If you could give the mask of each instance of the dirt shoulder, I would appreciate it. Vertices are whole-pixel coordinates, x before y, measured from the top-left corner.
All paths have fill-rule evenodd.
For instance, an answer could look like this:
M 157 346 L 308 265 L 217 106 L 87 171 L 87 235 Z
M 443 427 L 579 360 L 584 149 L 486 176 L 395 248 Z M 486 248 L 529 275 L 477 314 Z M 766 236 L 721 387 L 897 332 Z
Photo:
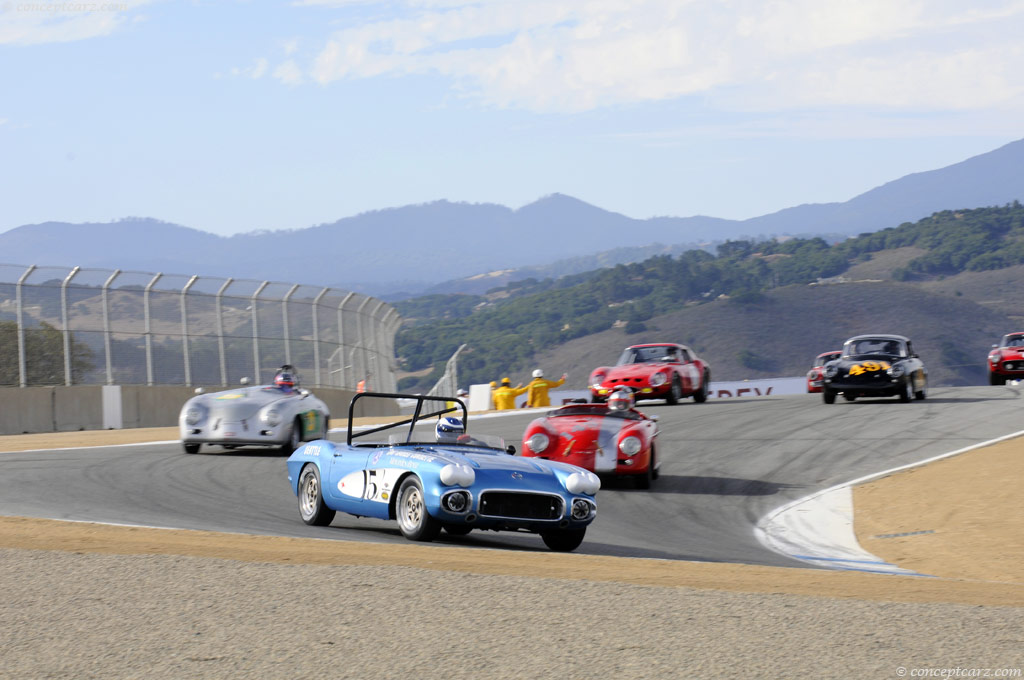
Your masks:
M 140 528 L 7 517 L 0 518 L 0 548 L 120 554 L 165 554 L 210 557 L 252 562 L 335 565 L 393 565 L 478 574 L 522 575 L 759 593 L 779 593 L 900 602 L 950 602 L 966 604 L 1024 606 L 1024 507 L 1017 487 L 1024 474 L 1024 439 L 1011 440 L 877 480 L 854 489 L 855 529 L 864 548 L 891 563 L 940 578 L 911 577 L 832 571 L 546 553 L 539 554 L 415 545 L 388 545 Z M 176 440 L 177 428 L 0 436 L 0 452 Z

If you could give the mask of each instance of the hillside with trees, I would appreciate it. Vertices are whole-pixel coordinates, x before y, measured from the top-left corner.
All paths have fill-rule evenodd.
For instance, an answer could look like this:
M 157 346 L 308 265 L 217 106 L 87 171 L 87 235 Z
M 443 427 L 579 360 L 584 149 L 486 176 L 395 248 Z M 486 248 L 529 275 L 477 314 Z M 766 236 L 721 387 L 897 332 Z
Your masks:
M 415 390 L 428 388 L 451 353 L 462 343 L 469 345 L 459 361 L 461 383 L 487 382 L 505 375 L 523 376 L 545 360 L 548 371 L 568 370 L 580 388 L 590 367 L 613 360 L 624 345 L 647 341 L 676 340 L 689 343 L 717 366 L 715 379 L 801 375 L 814 355 L 859 332 L 904 332 L 930 353 L 937 383 L 970 384 L 982 382 L 986 348 L 1013 322 L 1011 309 L 994 309 L 934 285 L 952 277 L 1024 266 L 1024 207 L 1016 202 L 1004 206 L 938 212 L 922 220 L 855 237 L 831 246 L 821 238 L 725 242 L 713 254 L 696 250 L 556 279 L 522 281 L 478 295 L 428 296 L 395 304 L 408 323 L 397 337 L 396 350 L 403 370 L 422 374 L 404 379 L 400 387 Z M 851 272 L 867 270 L 875 260 L 886 261 L 885 284 L 848 283 Z M 569 352 L 573 360 L 562 362 L 560 351 Z

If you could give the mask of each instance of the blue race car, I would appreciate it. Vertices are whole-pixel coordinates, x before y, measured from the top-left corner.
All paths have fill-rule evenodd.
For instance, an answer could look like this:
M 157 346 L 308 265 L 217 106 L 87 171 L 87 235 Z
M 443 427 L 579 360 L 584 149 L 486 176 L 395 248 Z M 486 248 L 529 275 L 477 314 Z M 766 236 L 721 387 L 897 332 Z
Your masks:
M 298 498 L 299 513 L 305 524 L 328 526 L 339 511 L 353 515 L 397 520 L 403 536 L 413 541 L 432 541 L 442 529 L 453 535 L 466 535 L 473 529 L 538 533 L 551 551 L 573 551 L 583 542 L 587 526 L 597 517 L 595 495 L 601 485 L 597 476 L 587 470 L 560 462 L 516 456 L 514 447 L 505 447 L 502 439 L 486 435 L 472 436 L 466 432 L 467 414 L 465 404 L 458 398 L 364 392 L 356 395 L 350 403 L 346 444 L 336 444 L 324 439 L 303 444 L 287 460 L 289 481 Z M 406 399 L 415 404 L 412 416 L 395 422 L 358 431 L 353 428 L 353 412 L 358 399 Z M 374 441 L 353 443 L 364 436 Z

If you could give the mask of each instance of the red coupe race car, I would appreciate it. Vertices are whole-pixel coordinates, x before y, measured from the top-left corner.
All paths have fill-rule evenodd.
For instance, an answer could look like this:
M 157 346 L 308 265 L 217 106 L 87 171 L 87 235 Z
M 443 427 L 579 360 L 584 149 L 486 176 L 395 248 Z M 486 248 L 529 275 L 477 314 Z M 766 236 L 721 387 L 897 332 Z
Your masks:
M 632 398 L 627 407 L 616 406 L 614 397 L 608 404 L 571 404 L 548 412 L 543 416 L 532 421 L 524 432 L 522 456 L 542 458 L 572 464 L 603 476 L 630 477 L 638 488 L 647 489 L 659 474 L 655 443 L 658 432 L 656 420 L 632 408 Z
M 593 403 L 604 402 L 615 389 L 623 387 L 633 390 L 636 399 L 664 399 L 670 404 L 676 404 L 683 398 L 692 396 L 695 402 L 702 403 L 707 400 L 710 377 L 710 367 L 689 348 L 678 344 L 657 343 L 629 346 L 623 351 L 614 367 L 598 367 L 591 372 L 589 383 Z
M 811 368 L 807 375 L 807 393 L 820 393 L 823 389 L 823 372 L 825 364 L 840 357 L 842 352 L 837 350 L 823 353 L 817 355 Z
M 1004 335 L 998 344 L 994 344 L 988 356 L 989 381 L 991 385 L 1003 385 L 1009 380 L 1017 380 L 1024 379 L 1024 332 L 1015 332 Z

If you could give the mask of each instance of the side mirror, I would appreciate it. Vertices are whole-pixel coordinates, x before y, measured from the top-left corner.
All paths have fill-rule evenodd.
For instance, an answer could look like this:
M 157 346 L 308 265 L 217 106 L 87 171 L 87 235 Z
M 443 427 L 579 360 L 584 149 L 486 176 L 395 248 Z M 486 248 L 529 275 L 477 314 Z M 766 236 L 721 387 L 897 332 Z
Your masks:
M 244 385 L 248 385 L 250 381 L 248 377 L 244 377 L 240 379 L 240 384 Z
M 508 445 L 506 449 L 506 453 L 509 455 L 514 455 L 516 454 L 516 450 L 515 446 L 511 445 Z
M 198 395 L 204 393 L 204 388 L 200 387 L 197 387 L 194 391 L 194 393 Z

